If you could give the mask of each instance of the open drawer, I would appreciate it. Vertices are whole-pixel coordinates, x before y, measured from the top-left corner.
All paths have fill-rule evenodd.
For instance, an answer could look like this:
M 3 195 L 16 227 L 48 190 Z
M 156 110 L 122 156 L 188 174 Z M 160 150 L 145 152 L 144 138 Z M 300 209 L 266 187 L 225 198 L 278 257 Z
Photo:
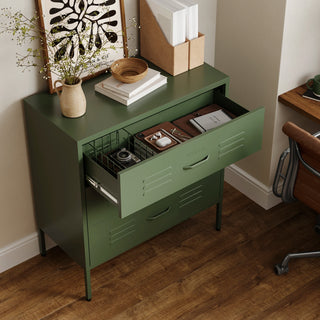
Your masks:
M 113 141 L 117 140 L 117 148 L 123 147 L 135 132 L 128 132 L 125 128 L 100 138 L 100 142 L 93 141 L 85 148 L 84 159 L 87 180 L 92 187 L 119 207 L 120 215 L 123 218 L 156 202 L 194 183 L 259 150 L 261 146 L 264 116 L 264 109 L 260 108 L 250 112 L 238 105 L 221 94 L 217 93 L 214 96 L 214 102 L 236 115 L 234 119 L 222 125 L 163 152 L 152 156 L 128 168 L 121 170 L 117 170 L 116 174 L 111 174 L 101 162 L 97 161 L 99 153 L 98 149 L 105 145 L 112 145 Z M 170 121 L 175 119 L 166 119 Z

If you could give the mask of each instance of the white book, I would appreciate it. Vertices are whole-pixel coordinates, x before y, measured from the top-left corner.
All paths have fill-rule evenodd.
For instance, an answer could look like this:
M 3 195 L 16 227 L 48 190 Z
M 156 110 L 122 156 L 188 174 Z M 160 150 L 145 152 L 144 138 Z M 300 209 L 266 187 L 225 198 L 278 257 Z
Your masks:
M 172 0 L 180 4 L 185 7 L 187 11 L 186 14 L 186 38 L 190 40 L 194 39 L 198 37 L 198 3 L 193 0 Z
M 153 82 L 146 87 L 141 91 L 135 95 L 130 98 L 124 96 L 118 93 L 116 93 L 104 87 L 101 82 L 95 85 L 95 91 L 96 91 L 117 101 L 127 106 L 143 97 L 164 85 L 167 83 L 167 77 L 160 75 L 159 79 Z
M 114 92 L 122 95 L 129 98 L 135 95 L 144 89 L 148 86 L 153 82 L 160 78 L 160 72 L 150 68 L 148 68 L 148 71 L 146 76 L 142 79 L 134 83 L 124 83 L 116 79 L 112 76 L 109 77 L 103 81 L 102 82 L 102 86 L 107 89 Z
M 223 110 L 218 110 L 213 112 L 212 112 L 189 120 L 192 125 L 196 128 L 202 133 L 214 128 L 215 128 L 233 119 L 227 115 Z
M 186 17 L 187 11 L 185 7 L 172 0 L 146 0 L 158 23 L 168 42 L 173 46 L 180 44 L 185 42 L 186 36 Z

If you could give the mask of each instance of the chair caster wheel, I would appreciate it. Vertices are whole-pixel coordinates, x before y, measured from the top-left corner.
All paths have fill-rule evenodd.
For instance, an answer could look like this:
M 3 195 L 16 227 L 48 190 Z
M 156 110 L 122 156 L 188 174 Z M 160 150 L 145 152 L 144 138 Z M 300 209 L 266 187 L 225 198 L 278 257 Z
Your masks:
M 318 224 L 316 225 L 315 226 L 315 232 L 320 233 L 320 225 Z
M 281 275 L 285 273 L 288 273 L 288 266 L 285 266 L 285 267 L 280 264 L 276 264 L 274 267 L 274 270 L 277 275 Z

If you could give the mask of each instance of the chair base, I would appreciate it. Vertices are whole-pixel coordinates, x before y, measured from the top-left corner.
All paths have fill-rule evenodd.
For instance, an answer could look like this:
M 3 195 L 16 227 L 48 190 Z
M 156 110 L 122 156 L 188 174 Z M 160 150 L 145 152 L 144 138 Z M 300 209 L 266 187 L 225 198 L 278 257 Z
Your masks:
M 320 251 L 314 251 L 312 252 L 295 253 L 291 253 L 286 256 L 280 264 L 276 264 L 274 267 L 274 270 L 277 275 L 281 275 L 285 273 L 288 273 L 289 269 L 288 266 L 289 260 L 293 258 L 297 258 L 320 257 Z

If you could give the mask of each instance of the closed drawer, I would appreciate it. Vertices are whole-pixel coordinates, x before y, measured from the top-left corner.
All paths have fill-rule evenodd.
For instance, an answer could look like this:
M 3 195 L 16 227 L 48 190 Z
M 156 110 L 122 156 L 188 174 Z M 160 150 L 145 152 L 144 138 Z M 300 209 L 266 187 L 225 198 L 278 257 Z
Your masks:
M 90 265 L 92 268 L 116 256 L 138 244 L 137 233 L 138 223 L 133 215 L 127 218 L 121 219 L 118 214 L 118 208 L 95 192 L 92 188 L 86 188 L 87 215 L 88 227 L 88 234 Z
M 220 198 L 220 188 L 223 183 L 223 172 L 218 172 L 205 179 L 199 181 L 178 192 L 147 207 L 125 218 L 120 218 L 118 214 L 115 206 L 98 195 L 95 191 L 90 188 L 86 188 L 88 226 L 88 234 L 90 254 L 90 263 L 92 268 L 147 240 L 183 221 L 218 202 Z
M 156 202 L 214 173 L 260 149 L 262 140 L 264 109 L 260 108 L 250 112 L 220 94 L 216 93 L 214 97 L 216 103 L 235 114 L 236 118 L 227 123 L 191 139 L 184 143 L 160 153 L 133 166 L 118 172 L 115 178 L 88 155 L 84 155 L 86 172 L 89 178 L 95 180 L 91 184 L 101 193 L 109 197 L 120 209 L 120 216 L 123 218 Z
M 223 170 L 211 175 L 205 179 L 203 179 L 177 192 L 173 198 L 169 197 L 164 200 L 160 201 L 161 207 L 155 208 L 151 210 L 141 210 L 141 218 L 140 223 L 144 226 L 143 229 L 150 234 L 151 237 L 189 218 L 193 215 L 219 202 L 220 192 L 223 188 Z

